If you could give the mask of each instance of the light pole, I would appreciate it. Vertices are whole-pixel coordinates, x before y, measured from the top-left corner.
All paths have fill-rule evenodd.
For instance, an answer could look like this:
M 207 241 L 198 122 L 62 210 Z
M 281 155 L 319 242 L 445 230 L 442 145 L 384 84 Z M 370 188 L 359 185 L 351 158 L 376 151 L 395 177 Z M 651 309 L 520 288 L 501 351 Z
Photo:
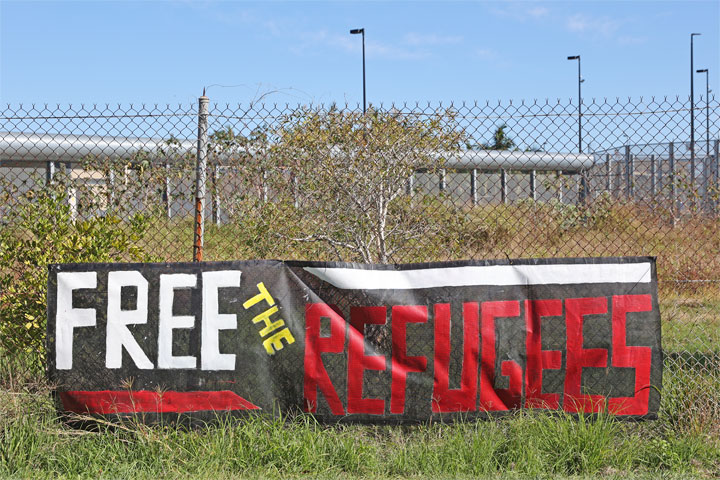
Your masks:
M 710 155 L 710 147 L 709 124 L 709 95 L 710 91 L 709 86 L 709 73 L 708 69 L 699 69 L 695 72 L 700 73 L 705 73 L 706 79 L 706 154 L 708 158 Z
M 581 105 L 582 101 L 581 90 L 581 84 L 583 80 L 581 76 L 581 62 L 580 55 L 576 55 L 574 56 L 568 56 L 567 59 L 570 60 L 577 60 L 578 64 L 578 152 L 582 154 L 582 114 Z
M 694 61 L 693 46 L 694 36 L 698 36 L 702 33 L 691 33 L 690 52 L 690 72 L 691 76 L 690 81 L 690 99 L 691 103 L 690 108 L 690 143 L 691 157 L 690 161 L 691 171 L 691 185 L 694 185 L 695 175 L 695 145 L 694 138 L 695 140 L 694 117 L 694 70 L 693 59 Z
M 362 34 L 362 50 L 363 72 L 363 113 L 366 114 L 366 91 L 365 68 L 365 32 L 364 28 L 354 29 L 350 30 L 350 34 Z

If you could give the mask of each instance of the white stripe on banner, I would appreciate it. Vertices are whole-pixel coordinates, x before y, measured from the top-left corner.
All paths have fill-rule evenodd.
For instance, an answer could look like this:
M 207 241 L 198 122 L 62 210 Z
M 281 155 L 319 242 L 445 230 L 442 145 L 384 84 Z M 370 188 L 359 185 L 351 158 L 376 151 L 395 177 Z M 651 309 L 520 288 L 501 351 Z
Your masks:
M 412 289 L 446 287 L 477 286 L 542 285 L 553 284 L 644 283 L 651 283 L 651 262 L 638 263 L 572 264 L 512 265 L 469 266 L 419 269 L 413 270 L 376 270 L 345 268 L 311 267 L 303 267 L 310 273 L 340 289 L 370 290 L 375 289 Z

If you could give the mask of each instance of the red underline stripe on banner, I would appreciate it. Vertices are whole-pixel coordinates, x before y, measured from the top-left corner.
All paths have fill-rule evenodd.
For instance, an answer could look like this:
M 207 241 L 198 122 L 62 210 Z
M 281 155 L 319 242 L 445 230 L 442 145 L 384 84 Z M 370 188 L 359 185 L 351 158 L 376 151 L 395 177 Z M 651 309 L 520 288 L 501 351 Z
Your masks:
M 231 391 L 200 391 L 186 392 L 168 391 L 160 393 L 153 391 L 105 391 L 74 391 L 58 392 L 65 410 L 76 413 L 104 414 L 149 412 L 158 413 L 178 413 L 204 411 L 255 410 L 260 408 Z

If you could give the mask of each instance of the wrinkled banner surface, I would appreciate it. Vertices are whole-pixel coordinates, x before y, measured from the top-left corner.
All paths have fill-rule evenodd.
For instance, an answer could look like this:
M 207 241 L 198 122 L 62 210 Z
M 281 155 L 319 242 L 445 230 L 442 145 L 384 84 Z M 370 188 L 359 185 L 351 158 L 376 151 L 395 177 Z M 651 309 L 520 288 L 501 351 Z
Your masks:
M 48 297 L 48 369 L 64 411 L 108 415 L 139 413 L 150 422 L 165 417 L 214 418 L 218 412 L 241 416 L 251 411 L 278 412 L 309 411 L 322 421 L 413 422 L 436 417 L 445 419 L 482 417 L 520 408 L 558 409 L 573 413 L 606 411 L 637 418 L 653 418 L 659 408 L 662 364 L 655 258 L 643 257 L 484 261 L 397 265 L 373 265 L 320 262 L 253 261 L 158 264 L 74 264 L 50 266 Z

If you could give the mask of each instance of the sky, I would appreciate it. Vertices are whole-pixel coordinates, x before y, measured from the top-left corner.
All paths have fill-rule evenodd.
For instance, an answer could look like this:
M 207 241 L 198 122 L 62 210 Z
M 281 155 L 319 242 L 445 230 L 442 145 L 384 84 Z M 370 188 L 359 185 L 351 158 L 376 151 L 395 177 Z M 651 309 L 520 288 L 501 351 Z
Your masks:
M 539 1 L 535 2 L 483 1 L 312 2 L 181 0 L 150 1 L 0 1 L 0 103 L 195 103 L 205 87 L 212 102 L 236 104 L 252 102 L 301 104 L 347 103 L 354 106 L 362 102 L 362 38 L 348 33 L 352 28 L 365 28 L 367 102 L 375 104 L 550 99 L 577 97 L 577 62 L 567 60 L 568 55 L 581 55 L 583 98 L 673 96 L 688 97 L 690 86 L 690 32 L 703 33 L 695 39 L 695 69 L 710 68 L 710 89 L 720 93 L 720 1 Z M 695 91 L 698 96 L 705 91 L 705 75 L 695 74 Z

